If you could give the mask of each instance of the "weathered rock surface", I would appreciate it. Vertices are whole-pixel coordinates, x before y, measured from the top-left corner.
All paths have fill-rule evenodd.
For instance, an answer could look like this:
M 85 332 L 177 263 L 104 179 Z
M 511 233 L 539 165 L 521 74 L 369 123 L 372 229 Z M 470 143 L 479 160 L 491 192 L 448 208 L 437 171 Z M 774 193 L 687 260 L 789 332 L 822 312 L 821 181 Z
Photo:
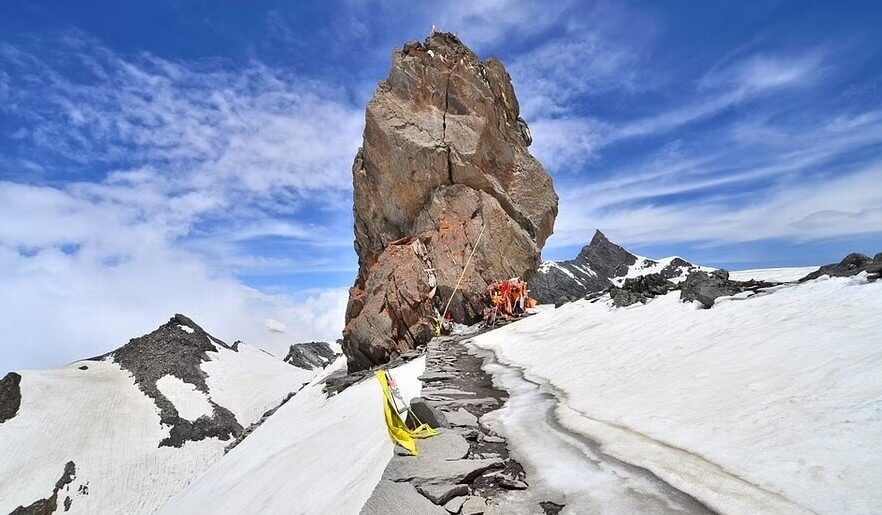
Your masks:
M 604 290 L 613 285 L 611 279 L 626 274 L 629 267 L 637 262 L 637 257 L 621 247 L 609 241 L 601 231 L 597 230 L 589 244 L 583 248 L 575 259 L 566 261 L 548 261 L 543 263 L 539 270 L 528 282 L 530 296 L 543 304 L 556 304 L 579 299 L 590 293 Z
M 447 511 L 433 503 L 408 483 L 390 481 L 383 479 L 375 488 L 371 496 L 362 508 L 361 513 L 367 515 L 379 514 L 390 515 L 436 514 L 441 515 L 447 515 Z
M 456 497 L 460 497 L 469 494 L 468 486 L 464 484 L 443 484 L 441 485 L 422 485 L 417 487 L 417 490 L 434 503 L 438 505 L 444 505 L 449 501 Z
M 868 256 L 858 253 L 852 253 L 846 256 L 841 262 L 822 266 L 816 271 L 809 274 L 799 280 L 801 282 L 816 279 L 825 275 L 832 277 L 848 277 L 856 275 L 862 272 L 867 272 L 868 276 L 871 280 L 877 279 L 882 273 L 882 251 L 872 259 Z
M 359 270 L 347 309 L 343 348 L 352 372 L 386 362 L 396 355 L 427 342 L 433 334 L 432 315 L 443 310 L 475 245 L 475 255 L 452 299 L 450 312 L 458 323 L 473 323 L 482 315 L 485 286 L 494 279 L 531 275 L 538 265 L 541 247 L 552 231 L 558 203 L 549 175 L 527 149 L 532 139 L 519 108 L 508 74 L 497 59 L 482 61 L 452 34 L 435 33 L 423 43 L 412 42 L 393 52 L 392 69 L 367 106 L 364 142 L 353 163 L 355 246 L 359 259 Z
M 417 485 L 430 484 L 466 483 L 488 470 L 496 468 L 502 468 L 504 464 L 501 459 L 469 459 L 447 460 L 430 460 L 409 456 L 394 456 L 385 470 L 383 478 L 398 482 L 407 481 Z
M 14 417 L 18 412 L 21 402 L 21 393 L 20 389 L 21 375 L 10 371 L 0 382 L 0 424 Z
M 296 367 L 308 370 L 313 370 L 317 368 L 324 368 L 335 360 L 337 355 L 331 348 L 327 342 L 310 342 L 291 345 L 284 361 Z

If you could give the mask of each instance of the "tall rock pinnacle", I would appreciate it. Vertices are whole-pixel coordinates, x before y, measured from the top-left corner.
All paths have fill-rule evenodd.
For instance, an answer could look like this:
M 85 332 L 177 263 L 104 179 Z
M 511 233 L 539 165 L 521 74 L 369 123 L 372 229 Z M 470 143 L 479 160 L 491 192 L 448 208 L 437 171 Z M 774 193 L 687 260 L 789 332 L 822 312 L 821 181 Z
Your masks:
M 432 318 L 444 310 L 476 241 L 475 255 L 453 297 L 449 311 L 457 322 L 473 323 L 482 317 L 484 291 L 491 280 L 530 275 L 538 266 L 541 247 L 552 232 L 558 203 L 549 174 L 527 150 L 532 138 L 522 117 L 509 77 L 501 62 L 492 57 L 484 63 L 453 34 L 435 33 L 423 43 L 411 42 L 393 52 L 391 74 L 381 82 L 367 107 L 364 141 L 353 164 L 355 245 L 360 267 L 347 309 L 343 348 L 352 371 L 387 362 L 393 356 L 430 340 L 434 325 Z

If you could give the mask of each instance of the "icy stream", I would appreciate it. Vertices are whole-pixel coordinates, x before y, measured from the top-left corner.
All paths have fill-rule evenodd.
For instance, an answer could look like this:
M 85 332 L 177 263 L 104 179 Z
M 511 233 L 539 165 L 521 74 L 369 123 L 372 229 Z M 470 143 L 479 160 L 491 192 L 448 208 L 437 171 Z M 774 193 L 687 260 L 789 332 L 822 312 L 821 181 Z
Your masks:
M 507 439 L 513 457 L 523 465 L 530 487 L 526 491 L 510 492 L 500 503 L 501 513 L 535 513 L 537 504 L 550 501 L 565 506 L 561 514 L 601 513 L 605 514 L 644 513 L 709 513 L 708 509 L 693 498 L 670 486 L 648 471 L 628 464 L 604 454 L 596 443 L 561 426 L 553 414 L 558 399 L 549 388 L 527 380 L 519 369 L 498 363 L 493 353 L 469 344 L 469 351 L 484 359 L 484 370 L 493 376 L 494 385 L 509 392 L 509 399 L 502 408 L 484 416 L 481 422 Z

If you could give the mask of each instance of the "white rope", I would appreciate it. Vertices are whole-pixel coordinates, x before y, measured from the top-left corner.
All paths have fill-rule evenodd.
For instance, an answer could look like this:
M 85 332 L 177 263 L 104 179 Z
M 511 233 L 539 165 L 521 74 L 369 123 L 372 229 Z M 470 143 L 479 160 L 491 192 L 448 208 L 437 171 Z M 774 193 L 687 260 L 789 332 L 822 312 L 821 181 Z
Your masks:
M 443 313 L 441 317 L 441 323 L 445 320 L 446 315 L 455 293 L 458 289 L 461 282 L 473 256 L 477 249 L 484 232 L 486 225 L 482 223 L 482 228 L 470 254 L 465 264 L 462 272 L 448 300 Z

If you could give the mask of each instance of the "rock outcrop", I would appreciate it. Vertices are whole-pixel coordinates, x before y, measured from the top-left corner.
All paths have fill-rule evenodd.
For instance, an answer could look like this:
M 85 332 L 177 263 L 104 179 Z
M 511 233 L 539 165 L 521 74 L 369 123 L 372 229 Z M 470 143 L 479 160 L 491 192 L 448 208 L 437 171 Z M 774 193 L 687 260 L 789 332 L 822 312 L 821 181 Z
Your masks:
M 181 447 L 186 441 L 197 441 L 211 437 L 227 440 L 238 436 L 243 430 L 232 411 L 208 398 L 212 409 L 212 416 L 203 416 L 194 421 L 187 420 L 181 417 L 176 407 L 160 390 L 157 383 L 163 376 L 171 375 L 190 385 L 206 395 L 210 395 L 205 373 L 200 367 L 201 363 L 209 360 L 207 352 L 217 352 L 219 347 L 234 350 L 231 346 L 208 333 L 188 317 L 177 313 L 165 324 L 148 334 L 131 340 L 125 345 L 107 354 L 93 359 L 98 360 L 110 358 L 131 373 L 139 389 L 153 400 L 160 411 L 161 422 L 171 428 L 168 436 L 160 442 L 159 446 Z
M 18 412 L 21 402 L 21 392 L 20 388 L 21 376 L 15 372 L 10 372 L 2 379 L 0 379 L 0 424 L 14 417 Z
M 394 356 L 427 342 L 433 333 L 437 313 L 443 311 L 452 294 L 449 311 L 457 322 L 472 323 L 482 317 L 484 288 L 493 280 L 531 274 L 538 266 L 541 247 L 552 232 L 558 203 L 549 175 L 527 149 L 533 139 L 523 119 L 509 77 L 501 62 L 493 58 L 483 61 L 451 34 L 435 33 L 423 43 L 411 42 L 393 52 L 391 74 L 381 83 L 367 107 L 364 141 L 353 164 L 355 248 L 359 258 L 359 270 L 347 309 L 343 348 L 352 372 L 390 361 Z M 474 256 L 455 292 L 455 287 L 473 250 Z
M 625 307 L 640 302 L 644 304 L 656 296 L 664 295 L 677 288 L 677 285 L 669 280 L 662 273 L 654 273 L 634 278 L 629 278 L 625 280 L 621 287 L 614 286 L 610 288 L 610 297 L 616 307 Z
M 825 275 L 832 277 L 850 277 L 862 272 L 867 272 L 869 280 L 877 280 L 882 274 L 882 251 L 873 258 L 860 253 L 851 253 L 838 263 L 821 266 L 818 270 L 807 275 L 798 281 L 802 282 L 815 279 Z
M 293 366 L 307 370 L 313 370 L 319 368 L 324 368 L 335 360 L 338 355 L 333 350 L 327 342 L 308 342 L 289 346 L 289 352 L 283 360 Z
M 775 286 L 780 283 L 753 280 L 743 281 L 730 280 L 728 271 L 721 269 L 709 273 L 702 271 L 692 271 L 680 285 L 680 300 L 685 302 L 698 301 L 705 308 L 711 308 L 718 297 L 730 296 L 749 291 L 756 293 L 761 289 Z

